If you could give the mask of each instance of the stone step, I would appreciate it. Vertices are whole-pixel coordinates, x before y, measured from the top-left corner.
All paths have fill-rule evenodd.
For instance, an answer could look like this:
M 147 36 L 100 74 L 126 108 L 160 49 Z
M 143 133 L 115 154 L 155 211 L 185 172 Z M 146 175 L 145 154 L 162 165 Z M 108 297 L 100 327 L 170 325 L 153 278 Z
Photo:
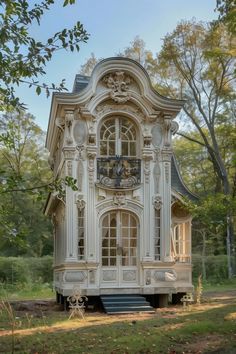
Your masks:
M 146 300 L 145 298 L 139 295 L 104 295 L 106 296 L 101 296 L 101 299 L 105 312 L 109 314 L 125 313 L 140 312 L 154 312 L 154 310 Z

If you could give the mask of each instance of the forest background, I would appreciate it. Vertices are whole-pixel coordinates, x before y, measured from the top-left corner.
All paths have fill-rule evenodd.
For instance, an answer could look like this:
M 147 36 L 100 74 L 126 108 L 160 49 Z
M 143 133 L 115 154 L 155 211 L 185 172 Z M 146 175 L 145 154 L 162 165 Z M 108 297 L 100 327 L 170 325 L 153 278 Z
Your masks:
M 234 235 L 236 207 L 236 120 L 235 93 L 235 33 L 235 1 L 217 1 L 218 20 L 211 23 L 203 23 L 193 20 L 180 22 L 174 31 L 165 36 L 161 50 L 156 54 L 146 48 L 145 42 L 138 36 L 122 51 L 113 54 L 134 59 L 144 66 L 150 76 L 153 86 L 159 93 L 168 97 L 186 99 L 185 107 L 178 118 L 180 128 L 174 139 L 174 150 L 183 179 L 190 190 L 198 196 L 197 205 L 186 200 L 186 205 L 194 215 L 193 232 L 193 249 L 194 277 L 202 273 L 204 279 L 216 282 L 235 275 L 235 240 Z M 34 117 L 24 109 L 24 105 L 15 94 L 14 85 L 21 85 L 25 83 L 33 87 L 38 95 L 44 90 L 49 95 L 51 90 L 65 90 L 64 82 L 57 86 L 41 83 L 38 78 L 45 74 L 44 67 L 58 49 L 79 50 L 79 43 L 88 41 L 88 35 L 79 22 L 73 29 L 59 32 L 44 43 L 35 42 L 26 29 L 33 20 L 40 22 L 44 12 L 49 10 L 53 1 L 46 1 L 33 10 L 28 8 L 27 1 L 21 1 L 3 1 L 0 32 L 2 69 L 1 74 L 0 104 L 2 113 L 0 120 L 0 281 L 13 283 L 20 282 L 26 283 L 31 281 L 50 282 L 53 247 L 52 224 L 43 214 L 43 208 L 49 191 L 63 188 L 58 181 L 54 181 L 47 162 L 48 154 L 44 147 L 45 133 L 35 122 Z M 93 68 L 102 59 L 93 54 L 80 68 L 79 73 L 90 76 Z M 63 5 L 68 6 L 75 1 L 65 1 Z

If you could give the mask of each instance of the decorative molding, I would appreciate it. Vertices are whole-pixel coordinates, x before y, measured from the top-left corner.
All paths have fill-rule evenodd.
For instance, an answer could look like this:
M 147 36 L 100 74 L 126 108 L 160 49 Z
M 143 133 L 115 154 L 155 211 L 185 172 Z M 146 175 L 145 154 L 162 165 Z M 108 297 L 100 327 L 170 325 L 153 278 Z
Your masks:
M 171 130 L 172 120 L 171 116 L 167 115 L 165 115 L 164 118 L 165 137 L 164 141 L 164 145 L 167 147 L 171 146 Z
M 62 149 L 64 156 L 64 158 L 67 160 L 73 160 L 74 158 L 75 148 L 72 147 L 68 148 L 70 147 L 65 147 Z
M 72 282 L 84 282 L 84 281 L 86 278 L 86 273 L 82 271 L 77 271 L 77 270 L 75 271 L 66 271 L 65 274 L 64 279 L 65 277 L 65 281 Z
M 95 158 L 97 153 L 96 152 L 96 146 L 90 146 L 92 147 L 87 147 L 87 151 L 88 163 L 87 168 L 88 172 L 89 182 L 90 187 L 94 187 L 94 181 L 95 163 Z
M 123 206 L 127 204 L 125 197 L 126 197 L 125 193 L 123 192 L 116 192 L 115 194 L 114 192 L 113 201 L 114 205 L 116 205 L 120 207 L 121 206 Z
M 78 190 L 81 191 L 82 191 L 83 181 L 84 169 L 82 160 L 81 159 L 78 161 L 77 170 L 77 182 Z
M 117 207 L 114 203 L 113 199 L 108 199 L 110 200 L 105 200 L 100 203 L 96 206 L 97 214 L 98 216 L 103 213 L 107 212 L 109 210 L 116 210 L 117 208 Z M 136 202 L 127 199 L 126 202 L 126 209 L 132 211 L 138 215 L 141 215 L 143 211 L 143 206 Z
M 71 177 L 72 177 L 72 171 L 73 167 L 72 162 L 70 159 L 68 162 L 67 160 L 67 175 Z
M 68 145 L 72 145 L 73 143 L 73 139 L 69 136 L 68 135 L 65 139 L 66 144 Z
M 150 147 L 152 140 L 152 136 L 150 135 L 144 135 L 143 137 L 144 147 Z
M 161 152 L 161 157 L 163 162 L 171 162 L 172 155 L 173 155 L 172 149 L 163 149 Z
M 152 200 L 154 208 L 157 210 L 160 210 L 162 206 L 162 199 L 160 195 L 155 195 L 154 197 L 153 195 L 153 200 Z
M 116 276 L 117 272 L 116 270 L 104 270 L 102 276 L 103 274 L 103 281 L 114 281 L 116 280 Z
M 169 269 L 165 269 L 167 270 L 159 270 L 154 272 L 153 276 L 154 280 L 158 282 L 159 281 L 165 281 L 169 282 L 176 281 L 177 279 L 177 274 L 175 270 Z
M 98 118 L 99 118 L 106 114 L 111 112 L 111 113 L 118 110 L 124 112 L 126 112 L 132 115 L 135 115 L 141 121 L 145 120 L 145 116 L 140 108 L 136 106 L 129 104 L 119 104 L 119 106 L 115 105 L 117 104 L 113 104 L 101 103 L 103 104 L 99 104 L 96 108 L 96 114 Z
M 152 157 L 152 153 L 149 149 L 145 148 L 147 149 L 143 149 L 142 160 L 143 158 L 144 164 L 143 162 L 144 173 L 144 177 L 145 183 L 149 183 L 150 181 L 150 161 L 154 158 Z
M 151 131 L 152 137 L 152 143 L 155 148 L 160 148 L 163 138 L 163 129 L 161 124 L 158 124 L 154 125 L 154 126 Z
M 78 145 L 76 146 L 81 146 L 85 143 L 87 134 L 87 128 L 85 122 L 85 121 L 80 119 L 75 122 L 73 130 L 73 135 L 75 142 Z
M 89 270 L 89 283 L 91 284 L 95 284 L 96 272 L 95 270 Z
M 116 71 L 118 72 L 111 73 L 105 76 L 104 75 L 103 81 L 110 90 L 111 88 L 110 97 L 117 103 L 123 103 L 127 101 L 131 98 L 131 94 L 127 91 L 129 90 L 129 86 L 132 81 L 131 77 L 123 72 L 124 71 Z
M 104 189 L 100 188 L 98 188 L 98 200 L 101 200 L 99 201 L 106 199 L 106 191 Z
M 65 119 L 60 117 L 57 117 L 55 120 L 55 125 L 62 131 L 64 131 L 65 125 Z
M 175 121 L 172 121 L 171 126 L 171 128 L 170 129 L 172 134 L 175 135 L 179 128 L 179 124 Z
M 140 189 L 135 189 L 134 191 L 133 189 L 132 195 L 133 199 L 137 201 L 140 201 L 141 199 Z
M 91 145 L 96 145 L 96 136 L 95 132 L 91 129 L 88 136 L 88 143 Z
M 159 193 L 160 185 L 161 169 L 160 165 L 159 158 L 160 153 L 158 149 L 156 149 L 155 152 L 155 158 L 156 162 L 155 162 L 153 170 L 154 186 L 154 191 L 155 193 Z
M 126 281 L 135 281 L 136 279 L 136 270 L 126 270 L 124 271 L 123 272 L 123 280 Z
M 68 128 L 70 128 L 72 124 L 72 123 L 74 120 L 74 110 L 65 110 L 65 122 Z
M 151 271 L 149 270 L 148 269 L 145 273 L 145 283 L 146 285 L 150 285 L 151 283 Z
M 164 165 L 165 177 L 166 183 L 169 183 L 170 179 L 170 167 L 169 163 L 166 163 L 165 161 Z

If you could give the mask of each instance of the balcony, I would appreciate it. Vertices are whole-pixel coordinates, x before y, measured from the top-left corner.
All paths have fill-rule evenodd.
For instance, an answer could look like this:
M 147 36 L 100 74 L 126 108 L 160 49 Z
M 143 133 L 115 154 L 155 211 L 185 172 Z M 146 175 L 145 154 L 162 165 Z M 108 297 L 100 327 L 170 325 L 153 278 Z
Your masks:
M 105 187 L 115 189 L 119 189 L 132 188 L 138 186 L 141 182 L 141 160 L 127 157 L 117 156 L 113 156 L 106 158 L 97 158 L 97 178 L 100 184 Z

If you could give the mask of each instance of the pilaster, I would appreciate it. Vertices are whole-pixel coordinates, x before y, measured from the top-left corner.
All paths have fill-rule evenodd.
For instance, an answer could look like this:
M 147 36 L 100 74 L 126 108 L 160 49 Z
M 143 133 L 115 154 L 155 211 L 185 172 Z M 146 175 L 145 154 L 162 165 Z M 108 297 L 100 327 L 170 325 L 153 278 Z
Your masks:
M 66 257 L 65 262 L 72 262 L 77 261 L 77 236 L 75 228 L 75 221 L 76 207 L 74 201 L 74 192 L 70 186 L 65 186 L 65 203 L 66 225 Z M 74 172 L 74 167 L 73 165 L 75 153 L 75 148 L 71 147 L 64 147 L 63 149 L 65 164 L 65 175 L 73 178 Z
M 95 204 L 95 179 L 96 163 L 97 147 L 93 145 L 87 147 L 87 169 L 88 175 L 87 192 L 88 190 L 87 197 L 87 202 L 89 206 L 89 210 L 87 212 L 87 260 L 94 262 L 96 259 L 96 232 L 95 225 L 96 221 Z
M 151 243 L 152 233 L 150 229 L 150 225 L 152 225 L 151 218 L 151 196 L 150 175 L 151 171 L 150 167 L 150 163 L 153 158 L 152 155 L 152 151 L 147 147 L 143 149 L 142 156 L 143 161 L 144 185 L 143 189 L 144 197 L 144 216 L 143 237 L 143 261 L 150 261 L 151 259 Z
M 161 210 L 161 216 L 162 224 L 161 231 L 162 253 L 162 257 L 165 262 L 169 262 L 172 260 L 171 255 L 171 165 L 172 149 L 163 149 L 161 153 L 162 167 L 162 194 L 163 202 Z

